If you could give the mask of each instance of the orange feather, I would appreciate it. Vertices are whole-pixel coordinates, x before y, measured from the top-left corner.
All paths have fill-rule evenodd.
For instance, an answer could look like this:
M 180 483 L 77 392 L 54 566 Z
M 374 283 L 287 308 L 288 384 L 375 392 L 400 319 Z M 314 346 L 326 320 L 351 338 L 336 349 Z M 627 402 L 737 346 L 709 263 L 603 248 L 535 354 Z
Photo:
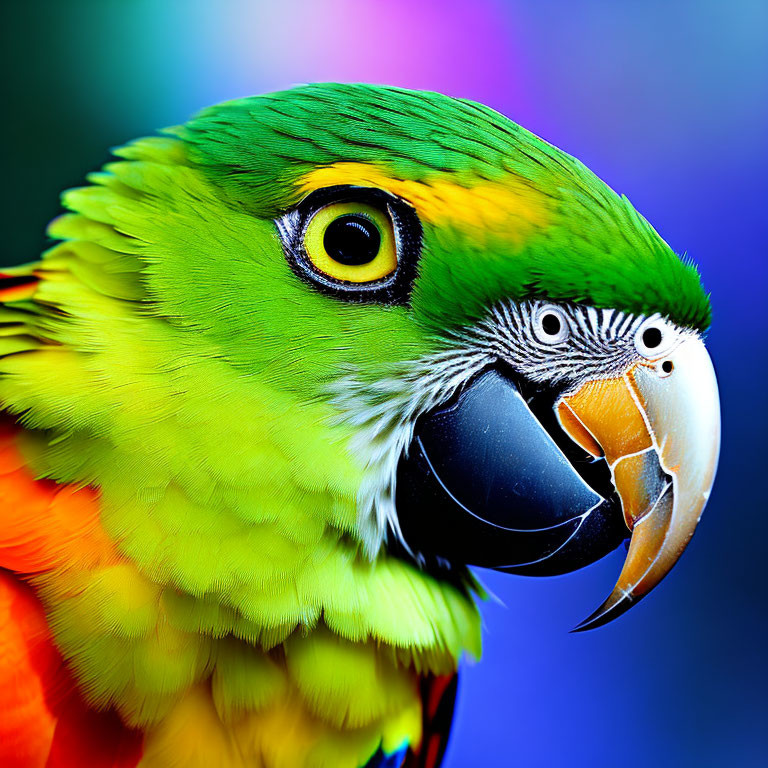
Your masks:
M 48 480 L 36 480 L 26 466 L 15 442 L 17 431 L 11 424 L 0 424 L 0 498 L 3 502 L 3 524 L 0 528 L 0 767 L 12 768 L 133 768 L 141 758 L 142 733 L 126 728 L 113 712 L 95 712 L 85 704 L 53 643 L 42 606 L 32 587 L 21 580 L 20 575 L 38 574 L 70 563 L 90 567 L 119 561 L 119 555 L 99 524 L 98 494 L 92 489 L 62 486 Z
M 93 489 L 87 487 L 63 486 L 49 480 L 37 480 L 27 467 L 16 443 L 17 428 L 6 423 L 0 425 L 0 497 L 3 501 L 3 524 L 0 528 L 0 567 L 26 574 L 43 572 L 64 564 L 91 567 L 118 561 L 119 557 L 112 543 L 100 526 L 98 495 Z

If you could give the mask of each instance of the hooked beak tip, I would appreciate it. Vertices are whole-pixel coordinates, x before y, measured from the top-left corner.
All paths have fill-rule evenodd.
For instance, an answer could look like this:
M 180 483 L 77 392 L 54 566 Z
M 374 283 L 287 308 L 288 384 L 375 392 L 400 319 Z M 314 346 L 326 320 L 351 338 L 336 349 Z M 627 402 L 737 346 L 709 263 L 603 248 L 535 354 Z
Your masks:
M 610 598 L 588 617 L 581 622 L 575 627 L 568 632 L 572 633 L 579 633 L 596 629 L 609 623 L 630 609 L 639 600 L 628 593 L 624 593 L 619 600 L 615 602 Z
M 720 442 L 720 417 L 717 384 L 710 358 L 699 338 L 685 340 L 674 352 L 674 374 L 660 378 L 645 366 L 638 366 L 620 379 L 591 383 L 570 398 L 568 404 L 595 437 L 612 465 L 616 487 L 622 502 L 627 528 L 632 531 L 627 557 L 614 590 L 600 607 L 571 631 L 582 632 L 604 625 L 623 614 L 656 586 L 676 563 L 694 533 L 713 483 Z M 640 415 L 644 428 L 626 429 L 627 419 L 638 421 Z M 622 434 L 631 435 L 621 443 L 615 437 Z

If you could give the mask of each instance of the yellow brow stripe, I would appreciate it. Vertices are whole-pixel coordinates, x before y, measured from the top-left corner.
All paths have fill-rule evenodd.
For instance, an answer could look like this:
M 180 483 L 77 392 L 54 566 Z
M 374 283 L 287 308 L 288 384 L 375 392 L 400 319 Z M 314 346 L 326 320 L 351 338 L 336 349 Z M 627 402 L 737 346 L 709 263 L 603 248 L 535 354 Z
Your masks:
M 375 165 L 348 162 L 334 164 L 316 169 L 305 175 L 298 185 L 304 194 L 320 188 L 338 185 L 353 185 L 378 188 L 403 199 L 414 207 L 422 220 L 434 224 L 450 221 L 477 228 L 499 230 L 515 242 L 525 240 L 530 230 L 545 226 L 549 218 L 549 206 L 547 198 L 511 175 L 505 183 L 482 181 L 471 187 L 462 186 L 445 179 L 437 178 L 421 181 L 394 178 Z

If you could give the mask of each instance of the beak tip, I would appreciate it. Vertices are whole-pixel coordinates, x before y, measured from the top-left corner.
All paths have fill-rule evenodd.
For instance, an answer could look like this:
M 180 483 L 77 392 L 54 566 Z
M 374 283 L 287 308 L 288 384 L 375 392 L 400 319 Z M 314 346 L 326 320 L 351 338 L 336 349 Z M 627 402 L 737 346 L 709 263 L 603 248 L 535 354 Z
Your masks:
M 674 377 L 661 377 L 644 365 L 637 365 L 624 375 L 625 392 L 619 379 L 609 379 L 598 388 L 591 381 L 569 397 L 566 403 L 589 431 L 595 432 L 597 442 L 608 456 L 613 456 L 614 484 L 622 502 L 627 526 L 632 532 L 626 559 L 612 594 L 594 613 L 575 627 L 571 632 L 582 632 L 605 625 L 625 612 L 657 586 L 675 564 L 693 535 L 709 496 L 717 464 L 720 442 L 720 414 L 717 384 L 710 358 L 700 338 L 692 337 L 682 341 L 675 351 Z M 626 426 L 625 411 L 631 412 L 637 424 L 636 409 L 643 418 L 637 434 L 644 433 L 643 450 L 635 451 L 635 443 L 616 441 L 612 425 L 616 419 Z M 616 414 L 613 420 L 606 418 L 607 413 Z
M 594 612 L 575 627 L 568 632 L 571 633 L 579 633 L 595 629 L 605 625 L 609 623 L 627 611 L 640 600 L 636 597 L 624 592 L 618 600 L 612 595 Z
M 581 622 L 569 631 L 569 634 L 578 634 L 596 629 L 608 622 L 602 621 L 589 617 Z
M 569 630 L 569 634 L 577 634 L 589 631 L 597 628 L 605 622 L 600 622 L 593 618 L 594 614 L 593 615 L 583 620 L 573 628 Z

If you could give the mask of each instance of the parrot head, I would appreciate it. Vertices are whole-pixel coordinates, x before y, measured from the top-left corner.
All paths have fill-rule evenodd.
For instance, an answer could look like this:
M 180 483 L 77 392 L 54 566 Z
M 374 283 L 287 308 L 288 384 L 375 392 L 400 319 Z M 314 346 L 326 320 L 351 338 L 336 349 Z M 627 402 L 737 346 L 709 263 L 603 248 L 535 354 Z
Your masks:
M 260 386 L 301 407 L 320 406 L 312 425 L 286 415 L 284 428 L 313 441 L 315 462 L 306 462 L 304 479 L 332 499 L 354 477 L 355 527 L 349 534 L 372 555 L 385 550 L 438 574 L 474 564 L 532 576 L 562 573 L 588 565 L 629 539 L 627 558 L 612 594 L 580 628 L 597 626 L 620 614 L 651 590 L 675 564 L 694 532 L 712 486 L 719 447 L 719 406 L 715 375 L 701 336 L 710 323 L 710 305 L 694 265 L 678 257 L 634 208 L 574 159 L 485 106 L 436 94 L 373 86 L 313 85 L 214 106 L 172 133 L 182 147 L 172 164 L 150 163 L 154 145 L 145 141 L 117 151 L 132 163 L 116 163 L 106 186 L 136 188 L 132 175 L 141 174 L 142 200 L 119 215 L 146 255 L 142 278 L 151 313 L 207 340 L 246 385 Z

